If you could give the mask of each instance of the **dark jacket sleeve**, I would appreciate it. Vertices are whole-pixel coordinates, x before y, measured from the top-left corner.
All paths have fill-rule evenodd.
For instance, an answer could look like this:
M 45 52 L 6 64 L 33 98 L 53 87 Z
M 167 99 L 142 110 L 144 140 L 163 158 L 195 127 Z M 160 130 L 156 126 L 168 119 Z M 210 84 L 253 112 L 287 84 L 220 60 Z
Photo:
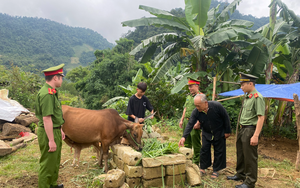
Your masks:
M 222 117 L 224 129 L 224 133 L 231 133 L 231 126 L 229 116 L 227 112 L 223 106 L 222 107 L 221 103 L 219 103 L 219 112 L 221 117 Z
M 148 98 L 145 96 L 146 104 L 146 110 L 147 108 L 150 112 L 154 109 L 153 108 Z
M 133 115 L 133 108 L 132 110 L 133 106 L 133 100 L 131 96 L 128 102 L 127 110 L 126 111 L 126 115 Z
M 185 129 L 182 137 L 187 138 L 190 133 L 192 130 L 194 126 L 197 121 L 197 114 L 198 110 L 195 108 L 192 113 L 188 123 Z

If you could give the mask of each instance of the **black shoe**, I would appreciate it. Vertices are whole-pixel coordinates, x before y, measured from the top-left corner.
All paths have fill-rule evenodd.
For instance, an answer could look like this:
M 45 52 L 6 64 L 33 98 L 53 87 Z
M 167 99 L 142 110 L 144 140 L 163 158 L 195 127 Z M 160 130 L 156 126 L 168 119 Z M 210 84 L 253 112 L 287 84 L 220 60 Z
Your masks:
M 227 176 L 227 180 L 231 180 L 238 181 L 243 180 L 241 179 L 234 175 L 235 176 Z
M 50 186 L 50 188 L 64 188 L 64 185 L 62 184 L 60 184 L 56 186 Z
M 237 188 L 249 188 L 246 184 L 243 184 L 239 185 L 234 186 Z

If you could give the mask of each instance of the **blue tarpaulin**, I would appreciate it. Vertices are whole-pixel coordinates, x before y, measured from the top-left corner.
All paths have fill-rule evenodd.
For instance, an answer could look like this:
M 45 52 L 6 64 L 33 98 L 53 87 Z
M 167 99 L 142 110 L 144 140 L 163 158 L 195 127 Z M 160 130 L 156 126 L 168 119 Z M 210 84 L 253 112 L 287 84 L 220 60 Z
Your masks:
M 294 93 L 300 96 L 300 83 L 296 83 L 292 84 L 280 84 L 276 85 L 268 84 L 255 84 L 255 86 L 256 90 L 262 94 L 264 98 L 270 98 L 280 100 L 289 101 L 293 102 L 294 101 L 293 96 Z M 225 96 L 235 96 L 244 95 L 244 92 L 240 89 L 236 90 L 221 93 L 218 95 Z

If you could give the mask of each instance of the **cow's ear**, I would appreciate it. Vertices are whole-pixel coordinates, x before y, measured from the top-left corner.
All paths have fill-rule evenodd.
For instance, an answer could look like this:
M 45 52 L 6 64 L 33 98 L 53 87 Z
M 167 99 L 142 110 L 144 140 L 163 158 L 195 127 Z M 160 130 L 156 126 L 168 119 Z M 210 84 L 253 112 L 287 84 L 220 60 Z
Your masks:
M 127 122 L 129 123 L 125 123 L 126 127 L 130 129 L 134 128 L 134 123 L 132 122 Z

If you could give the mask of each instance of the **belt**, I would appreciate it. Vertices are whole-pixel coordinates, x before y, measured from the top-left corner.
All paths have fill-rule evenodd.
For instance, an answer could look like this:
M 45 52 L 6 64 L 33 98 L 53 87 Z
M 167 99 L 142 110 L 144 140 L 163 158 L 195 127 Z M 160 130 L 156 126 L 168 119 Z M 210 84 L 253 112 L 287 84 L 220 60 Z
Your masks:
M 243 128 L 256 128 L 256 126 L 254 125 L 240 125 L 242 129 Z
M 62 127 L 60 126 L 58 127 L 53 127 L 53 129 L 60 129 Z M 39 126 L 42 128 L 44 128 L 44 126 Z

